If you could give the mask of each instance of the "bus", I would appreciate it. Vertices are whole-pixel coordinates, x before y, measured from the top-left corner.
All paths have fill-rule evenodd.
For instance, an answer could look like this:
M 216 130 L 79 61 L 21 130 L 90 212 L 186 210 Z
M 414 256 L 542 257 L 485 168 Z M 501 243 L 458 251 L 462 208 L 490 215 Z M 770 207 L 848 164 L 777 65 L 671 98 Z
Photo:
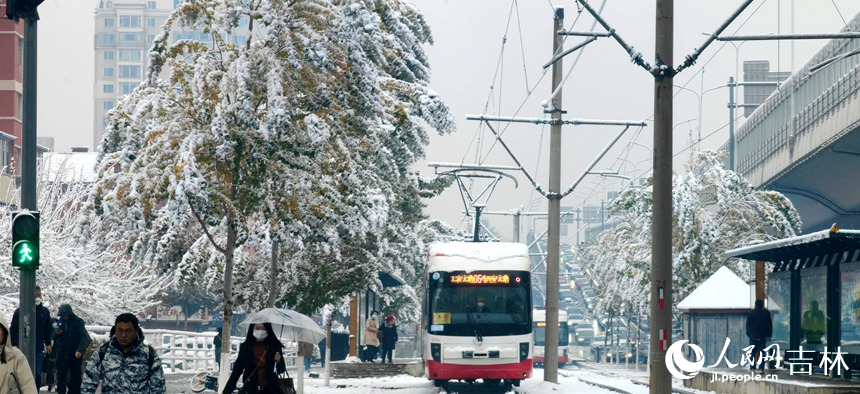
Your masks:
M 535 366 L 543 366 L 545 362 L 545 358 L 546 314 L 546 309 L 536 309 L 533 311 L 534 331 L 534 356 L 533 361 Z M 559 311 L 558 326 L 558 365 L 560 369 L 568 363 L 568 349 L 570 332 L 568 322 L 568 315 L 566 311 Z
M 429 247 L 425 276 L 424 309 L 422 316 L 423 357 L 426 376 L 438 387 L 446 387 L 449 381 L 473 382 L 479 379 L 489 385 L 503 385 L 507 391 L 532 375 L 532 338 L 531 275 L 527 245 L 514 243 L 446 242 L 434 244 Z

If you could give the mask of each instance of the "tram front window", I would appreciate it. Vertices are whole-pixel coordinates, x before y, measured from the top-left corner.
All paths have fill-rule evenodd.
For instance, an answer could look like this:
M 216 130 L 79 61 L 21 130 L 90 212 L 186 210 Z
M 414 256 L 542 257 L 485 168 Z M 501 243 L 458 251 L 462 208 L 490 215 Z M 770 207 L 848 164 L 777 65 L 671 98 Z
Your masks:
M 534 344 L 538 346 L 545 346 L 546 327 L 544 322 L 540 322 L 536 324 L 534 332 Z M 569 343 L 569 326 L 565 323 L 559 323 L 558 336 L 558 346 L 567 346 Z
M 527 272 L 514 271 L 462 272 L 434 272 L 429 275 L 429 324 L 427 328 L 431 334 L 457 336 L 499 336 L 527 334 L 531 332 L 531 307 L 530 280 Z

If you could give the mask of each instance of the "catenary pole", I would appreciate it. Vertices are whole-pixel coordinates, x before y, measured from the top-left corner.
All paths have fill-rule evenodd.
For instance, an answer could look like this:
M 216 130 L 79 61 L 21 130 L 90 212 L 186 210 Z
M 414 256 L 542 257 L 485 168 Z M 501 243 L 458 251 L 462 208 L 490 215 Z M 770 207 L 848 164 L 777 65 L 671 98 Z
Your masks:
M 672 175 L 673 68 L 673 0 L 656 0 L 656 37 L 655 41 L 656 65 L 652 72 L 655 78 L 654 102 L 653 169 L 652 246 L 650 315 L 650 393 L 655 394 L 671 393 L 672 380 L 665 362 L 666 350 L 671 342 L 672 324 Z
M 37 43 L 38 33 L 37 26 L 38 18 L 37 14 L 33 13 L 23 17 L 24 21 L 23 119 L 21 170 L 22 177 L 21 184 L 21 208 L 27 209 L 37 211 L 36 184 L 37 107 Z M 35 297 L 36 273 L 34 269 L 22 267 L 20 275 L 19 341 L 18 346 L 28 361 L 29 365 L 35 376 L 36 362 L 36 322 Z
M 561 157 L 561 132 L 562 100 L 561 84 L 563 60 L 560 58 L 552 64 L 552 88 L 553 96 L 548 110 L 551 114 L 550 158 L 548 202 L 548 243 L 546 286 L 546 338 L 544 372 L 544 380 L 553 383 L 558 383 L 558 346 L 554 345 L 558 343 L 558 334 L 559 286 L 558 279 L 560 251 L 560 200 L 562 196 L 560 188 Z M 560 53 L 563 42 L 563 36 L 557 33 L 563 29 L 564 9 L 559 7 L 555 9 L 553 31 L 553 55 Z

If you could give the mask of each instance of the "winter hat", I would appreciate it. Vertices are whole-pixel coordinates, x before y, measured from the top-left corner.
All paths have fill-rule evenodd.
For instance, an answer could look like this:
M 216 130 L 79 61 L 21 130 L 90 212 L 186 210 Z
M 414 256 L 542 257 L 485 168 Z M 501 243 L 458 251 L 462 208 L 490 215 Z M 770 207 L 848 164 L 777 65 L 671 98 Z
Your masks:
M 58 310 L 58 316 L 69 316 L 74 314 L 72 308 L 69 304 L 61 304 Z
M 393 323 L 395 319 L 396 318 L 392 315 L 388 315 L 387 317 L 386 315 L 385 321 L 388 323 Z

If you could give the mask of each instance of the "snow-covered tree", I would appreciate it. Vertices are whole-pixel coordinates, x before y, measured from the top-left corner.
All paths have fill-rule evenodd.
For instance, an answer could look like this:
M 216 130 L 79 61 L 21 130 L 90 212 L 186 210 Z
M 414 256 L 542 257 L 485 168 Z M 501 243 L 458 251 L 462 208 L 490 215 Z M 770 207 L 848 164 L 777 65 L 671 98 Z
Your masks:
M 737 259 L 727 260 L 725 251 L 769 240 L 794 236 L 800 232 L 801 222 L 799 215 L 789 200 L 779 192 L 755 189 L 742 176 L 723 167 L 723 153 L 704 151 L 696 154 L 685 167 L 685 172 L 673 178 L 673 296 L 688 294 L 724 264 L 744 279 L 749 277 L 749 266 Z M 650 295 L 651 236 L 651 216 L 652 186 L 649 179 L 643 186 L 625 190 L 609 207 L 609 222 L 617 222 L 615 226 L 603 232 L 589 251 L 600 295 L 596 309 L 604 311 L 623 305 L 647 314 Z
M 223 287 L 225 328 L 230 327 L 234 300 L 252 306 L 265 305 L 269 280 L 269 254 L 273 241 L 281 245 L 281 298 L 305 311 L 335 301 L 351 291 L 375 284 L 375 275 L 389 257 L 403 252 L 387 238 L 391 233 L 404 234 L 416 221 L 404 215 L 421 216 L 413 197 L 421 192 L 420 179 L 408 168 L 423 156 L 427 138 L 424 123 L 440 132 L 454 131 L 453 118 L 437 95 L 426 86 L 430 71 L 421 45 L 430 42 L 429 29 L 414 5 L 396 0 L 337 1 L 333 0 L 186 0 L 180 4 L 153 45 L 147 79 L 108 115 L 108 126 L 100 148 L 99 176 L 91 200 L 91 209 L 103 222 L 83 224 L 107 244 L 120 245 L 137 261 L 174 274 L 179 284 L 204 277 L 210 288 Z M 199 29 L 211 35 L 211 43 L 169 38 L 178 29 Z M 243 24 L 251 30 L 243 43 L 228 39 Z
M 40 267 L 37 273 L 37 283 L 42 289 L 44 303 L 55 314 L 60 304 L 67 303 L 73 306 L 76 313 L 89 324 L 111 324 L 119 313 L 127 312 L 136 313 L 155 303 L 156 297 L 163 284 L 162 279 L 146 266 L 136 264 L 126 255 L 115 249 L 98 247 L 95 242 L 78 242 L 75 220 L 81 213 L 81 208 L 89 193 L 89 186 L 86 180 L 74 175 L 78 170 L 69 160 L 53 160 L 51 166 L 47 166 L 40 160 L 37 172 L 37 205 L 40 212 Z M 18 305 L 20 280 L 18 270 L 11 267 L 11 238 L 5 238 L 0 246 L 0 313 L 9 319 Z M 4 190 L 5 200 L 15 204 L 0 206 L 0 228 L 11 228 L 11 214 L 20 199 L 19 190 Z

